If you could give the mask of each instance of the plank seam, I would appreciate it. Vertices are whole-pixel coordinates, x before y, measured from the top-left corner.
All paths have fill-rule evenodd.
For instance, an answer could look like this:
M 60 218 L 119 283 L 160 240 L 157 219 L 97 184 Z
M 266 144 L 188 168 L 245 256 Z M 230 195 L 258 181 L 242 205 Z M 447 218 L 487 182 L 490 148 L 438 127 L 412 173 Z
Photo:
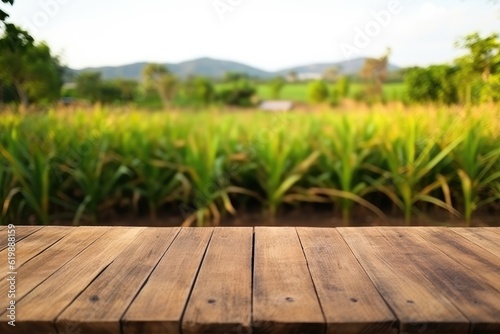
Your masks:
M 324 332 L 322 333 L 326 334 L 328 329 L 328 325 L 327 321 L 321 300 L 317 289 L 316 284 L 310 270 L 309 263 L 309 261 L 305 253 L 303 244 L 299 234 L 297 230 L 297 228 L 294 228 L 295 231 L 301 247 L 302 253 L 306 262 L 306 266 L 309 274 L 309 276 L 313 285 L 314 290 L 320 307 L 324 322 L 325 326 L 324 327 Z
M 140 293 L 141 291 L 148 282 L 152 274 L 153 274 L 165 255 L 172 246 L 174 242 L 178 237 L 182 228 L 177 228 L 177 232 L 165 251 L 162 255 L 149 274 L 146 279 L 140 287 L 135 295 L 132 299 L 130 303 L 125 309 L 122 315 L 120 316 L 119 321 L 120 333 L 124 333 L 125 332 L 124 327 L 124 323 L 123 318 L 126 314 L 137 297 Z
M 179 321 L 179 334 L 183 334 L 182 327 L 183 322 L 185 314 L 186 311 L 189 303 L 200 272 L 204 261 L 211 243 L 212 238 L 214 234 L 215 230 L 213 227 L 212 230 L 210 237 L 208 241 L 203 255 L 196 273 L 186 301 L 186 303 L 183 308 L 181 317 Z
M 338 233 L 341 237 L 345 244 L 348 246 L 349 250 L 356 260 L 362 269 L 363 271 L 370 281 L 372 285 L 388 308 L 393 315 L 396 320 L 394 324 L 393 325 L 397 330 L 399 334 L 401 331 L 401 323 L 395 311 L 381 293 L 377 287 L 377 286 L 370 275 L 368 273 L 366 269 L 359 260 L 355 253 L 353 251 L 351 246 L 344 237 L 342 233 L 339 232 L 337 228 L 335 228 L 336 233 Z
M 471 242 L 476 245 L 483 249 L 489 253 L 497 257 L 500 257 L 500 255 L 492 253 L 491 250 L 487 249 L 484 245 L 481 244 L 476 242 L 475 240 L 467 238 L 466 236 L 459 233 L 452 229 L 448 229 L 451 231 L 456 234 L 465 239 L 469 242 Z
M 28 237 L 41 230 L 45 227 L 43 226 L 36 229 L 30 233 L 27 234 L 21 237 L 17 237 L 17 230 L 16 233 L 16 244 Z M 0 245 L 0 251 L 1 251 L 7 248 L 7 242 L 4 247 Z M 21 228 L 26 227 L 33 227 L 31 226 L 20 226 Z M 17 226 L 16 229 L 18 228 Z
M 34 290 L 59 271 L 67 264 L 84 251 L 99 239 L 106 233 L 102 233 L 104 234 L 100 236 L 85 247 L 71 258 L 63 264 L 56 270 L 51 274 L 44 279 L 37 285 L 28 291 L 26 292 L 24 296 L 18 299 L 18 301 L 20 301 L 29 295 L 30 292 Z M 19 268 L 22 268 L 26 263 L 25 264 Z M 4 314 L 0 313 L 0 316 Z
M 53 321 L 53 324 L 57 333 L 59 333 L 57 327 L 57 321 L 62 314 L 72 305 L 74 301 L 78 299 L 88 287 L 94 283 L 103 273 L 110 266 L 114 263 L 119 254 L 116 254 L 118 255 L 98 273 L 80 292 L 67 304 L 55 318 Z M 125 248 L 127 247 L 135 241 L 143 232 L 140 232 L 135 236 Z M 97 239 L 100 239 L 105 235 L 109 232 L 107 232 Z M 111 232 L 112 229 L 107 230 Z
M 375 229 L 386 239 L 388 243 L 392 245 L 396 252 L 398 252 L 407 262 L 411 263 L 412 266 L 424 279 L 438 290 L 442 289 L 431 280 L 427 276 L 424 269 L 419 265 L 414 264 L 412 260 L 400 251 L 400 247 L 394 243 L 381 231 L 380 226 Z M 463 315 L 465 319 L 469 321 L 469 332 L 471 332 L 473 323 L 471 319 L 463 312 L 459 305 L 457 305 L 454 299 L 447 295 L 443 295 L 443 298 L 447 299 L 450 303 L 459 313 Z M 440 252 L 444 254 L 448 257 L 453 261 L 459 263 L 457 261 L 447 255 L 436 246 L 432 243 L 429 243 Z M 425 241 L 427 240 L 420 235 L 417 230 L 417 236 Z
M 251 322 L 250 326 L 251 328 L 251 332 L 255 331 L 254 330 L 254 311 L 253 313 L 254 307 L 254 288 L 255 276 L 254 278 L 255 269 L 254 271 L 255 265 L 255 227 L 252 227 L 252 245 L 251 266 L 251 294 L 250 298 L 251 308 L 251 312 L 250 316 Z

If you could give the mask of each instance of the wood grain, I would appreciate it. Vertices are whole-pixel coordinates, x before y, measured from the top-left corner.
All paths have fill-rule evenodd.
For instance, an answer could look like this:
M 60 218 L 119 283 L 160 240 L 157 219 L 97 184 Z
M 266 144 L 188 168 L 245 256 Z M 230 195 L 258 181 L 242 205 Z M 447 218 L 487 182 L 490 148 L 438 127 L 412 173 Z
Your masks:
M 92 243 L 102 235 L 107 230 L 100 228 L 93 228 L 82 227 L 74 229 L 61 240 L 19 268 L 17 274 L 17 286 L 16 301 L 20 300 L 37 286 L 45 280 Z M 7 296 L 8 287 L 3 278 L 0 282 L 0 296 Z M 0 299 L 1 310 L 4 310 L 4 303 L 5 299 Z
M 390 310 L 346 243 L 340 234 L 334 229 L 308 228 L 297 228 L 302 245 L 327 323 L 327 333 L 397 333 L 397 320 Z
M 182 320 L 182 333 L 186 334 L 197 333 L 249 333 L 251 324 L 252 272 L 252 252 L 253 228 L 216 228 L 210 242 Z
M 339 228 L 338 230 L 346 241 L 362 266 L 398 319 L 400 324 L 400 332 L 411 333 L 469 333 L 470 322 L 440 290 L 427 279 L 412 262 L 405 257 L 401 249 L 394 247 L 376 228 Z
M 481 228 L 451 228 L 451 230 L 488 251 L 493 254 L 500 257 L 500 234 L 493 233 L 487 229 Z
M 455 305 L 471 322 L 473 329 L 472 333 L 500 333 L 500 328 L 499 308 L 500 304 L 500 292 L 490 286 L 478 275 L 474 271 L 451 258 L 434 246 L 432 242 L 419 236 L 410 229 L 404 228 L 380 228 L 381 233 L 397 248 L 401 249 L 407 258 L 415 264 L 423 275 L 439 289 L 441 294 L 450 299 Z M 436 228 L 438 234 L 452 232 L 445 228 Z
M 16 226 L 16 242 L 19 242 L 26 237 L 43 228 L 40 226 Z M 0 239 L 0 251 L 6 248 L 7 248 L 7 237 L 5 236 L 1 238 Z
M 16 270 L 31 259 L 56 243 L 72 230 L 68 227 L 55 227 L 48 229 L 41 229 L 20 240 L 16 245 L 14 254 L 15 256 L 15 262 Z M 13 270 L 8 270 L 8 265 L 7 261 L 1 261 L 0 266 L 0 281 L 6 277 L 8 272 Z M 10 253 L 7 248 L 0 252 L 0 259 L 7 259 L 8 253 Z M 4 310 L 2 306 L 1 310 Z
M 159 334 L 179 333 L 181 325 L 181 319 L 202 260 L 213 232 L 213 228 L 183 228 L 178 235 L 152 274 L 143 288 L 135 299 L 122 320 L 123 334 L 130 334 L 155 333 Z
M 325 321 L 300 242 L 295 228 L 272 228 L 256 227 L 255 232 L 253 306 L 253 320 L 254 332 L 259 333 L 322 333 L 326 330 Z
M 415 227 L 416 233 L 433 244 L 450 257 L 481 276 L 482 280 L 500 292 L 500 258 L 487 251 L 483 248 L 448 229 L 437 228 L 433 227 L 427 228 Z
M 178 233 L 179 228 L 150 228 L 142 231 L 137 237 L 85 290 L 58 318 L 56 322 L 59 331 L 63 332 L 67 323 L 75 323 L 84 333 L 104 333 L 117 334 L 121 333 L 120 324 L 120 319 Z
M 111 228 L 92 244 L 66 264 L 17 303 L 17 324 L 15 329 L 19 332 L 34 333 L 51 332 L 55 330 L 54 320 L 119 254 L 142 232 L 143 228 Z M 0 322 L 0 331 L 6 331 L 10 329 L 5 322 Z
M 58 227 L 17 227 L 18 270 L 16 280 L 17 321 L 15 329 L 1 320 L 0 333 L 56 333 L 63 334 L 94 333 L 155 334 L 178 333 L 397 333 L 500 333 L 500 228 L 377 227 L 332 229 L 263 227 L 253 228 L 184 228 Z M 11 286 L 0 271 L 0 318 L 7 319 L 5 298 Z M 7 252 L 0 250 L 0 260 Z

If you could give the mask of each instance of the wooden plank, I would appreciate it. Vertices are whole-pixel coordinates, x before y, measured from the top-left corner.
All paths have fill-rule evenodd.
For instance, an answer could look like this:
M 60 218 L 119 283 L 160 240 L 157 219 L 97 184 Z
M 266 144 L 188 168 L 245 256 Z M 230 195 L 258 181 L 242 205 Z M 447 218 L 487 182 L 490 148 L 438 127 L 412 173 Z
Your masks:
M 182 320 L 182 333 L 186 334 L 197 333 L 248 333 L 251 329 L 252 270 L 252 252 L 253 228 L 216 228 L 210 242 Z
M 110 228 L 105 234 L 66 264 L 17 303 L 17 319 L 16 328 L 18 332 L 34 333 L 51 332 L 55 330 L 54 320 L 134 239 L 144 228 Z M 0 331 L 6 331 L 10 329 L 5 322 L 0 322 Z
M 495 255 L 500 257 L 500 234 L 495 233 L 492 231 L 482 228 L 451 228 L 451 230 Z
M 499 234 L 500 234 L 500 227 L 485 227 L 487 228 L 483 228 L 491 232 L 493 232 Z
M 180 228 L 148 228 L 143 231 L 137 237 L 113 262 L 110 266 L 93 281 L 85 290 L 58 318 L 56 322 L 59 332 L 64 332 L 68 323 L 76 324 L 80 330 L 86 333 L 102 333 L 117 334 L 121 332 L 120 320 L 126 310 L 171 244 Z
M 93 228 L 81 227 L 72 229 L 72 232 L 55 244 L 22 266 L 18 269 L 16 285 L 17 285 L 16 300 L 20 300 L 42 282 L 59 269 L 108 230 L 101 228 Z M 7 296 L 8 286 L 5 282 L 4 277 L 0 282 L 0 296 Z M 7 299 L 0 299 L 0 310 L 4 310 L 7 306 Z
M 178 333 L 181 326 L 181 318 L 194 283 L 204 255 L 213 232 L 213 228 L 183 228 L 178 235 L 152 274 L 143 288 L 133 302 L 122 320 L 123 334 L 162 333 Z
M 16 226 L 16 233 L 15 238 L 16 236 L 16 242 L 20 242 L 21 240 L 34 233 L 42 228 L 42 226 Z M 0 239 L 0 251 L 5 249 L 6 247 L 7 249 L 7 237 L 3 237 L 1 238 Z M 48 227 L 43 227 L 43 228 L 47 228 Z
M 298 233 L 305 253 L 309 268 L 327 323 L 327 333 L 397 333 L 397 320 L 388 307 L 340 234 L 334 229 L 308 228 L 297 228 Z
M 432 243 L 451 258 L 465 266 L 473 270 L 482 277 L 482 280 L 486 282 L 500 292 L 500 258 L 492 254 L 481 247 L 450 230 L 446 229 L 431 227 L 424 228 L 416 227 L 415 230 L 420 236 Z
M 323 333 L 326 328 L 325 321 L 300 242 L 295 228 L 271 228 L 257 227 L 255 231 L 254 262 L 253 313 L 253 320 L 254 332 L 259 333 Z
M 45 229 L 41 229 L 19 241 L 16 244 L 14 255 L 15 263 L 15 270 L 8 270 L 8 265 L 7 261 L 2 261 L 0 264 L 0 280 L 4 279 L 7 275 L 7 272 L 17 271 L 17 269 L 34 257 L 53 245 L 70 232 L 71 228 L 69 227 L 54 227 L 56 228 Z M 7 259 L 9 253 L 9 248 L 0 251 L 0 259 Z M 3 310 L 3 306 L 0 310 Z
M 500 328 L 499 308 L 500 304 L 500 292 L 490 286 L 478 275 L 474 273 L 476 271 L 474 267 L 466 267 L 451 258 L 434 246 L 432 242 L 418 235 L 414 229 L 404 228 L 379 228 L 382 234 L 387 237 L 394 246 L 404 252 L 405 256 L 417 266 L 422 274 L 439 289 L 441 294 L 447 296 L 466 317 L 471 321 L 473 333 L 500 333 Z M 454 233 L 444 228 L 436 228 L 437 233 Z
M 362 266 L 398 319 L 400 324 L 400 332 L 411 333 L 468 333 L 470 324 L 469 320 L 457 309 L 453 303 L 416 268 L 414 264 L 405 257 L 398 248 L 394 247 L 376 228 L 337 228 Z

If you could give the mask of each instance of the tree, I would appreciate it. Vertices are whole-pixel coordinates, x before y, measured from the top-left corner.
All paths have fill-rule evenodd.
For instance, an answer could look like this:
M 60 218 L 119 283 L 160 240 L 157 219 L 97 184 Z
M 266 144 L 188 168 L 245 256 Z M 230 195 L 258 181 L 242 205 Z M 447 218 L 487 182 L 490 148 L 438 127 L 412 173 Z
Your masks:
M 242 80 L 248 80 L 249 78 L 248 74 L 244 73 L 228 71 L 224 75 L 224 82 L 228 83 L 235 82 Z
M 52 55 L 49 47 L 43 43 L 35 44 L 34 39 L 25 31 L 11 24 L 7 24 L 3 35 L 0 40 L 0 48 L 2 51 L 0 54 L 0 81 L 14 86 L 24 109 L 29 106 L 30 100 L 40 102 L 52 102 L 58 99 L 62 85 L 62 80 L 63 70 L 59 63 L 58 58 Z
M 452 104 L 458 102 L 459 93 L 457 75 L 458 68 L 456 66 L 442 65 L 435 65 L 425 68 L 415 67 L 408 70 L 406 76 L 405 81 L 407 89 L 408 99 L 413 102 L 425 103 L 426 102 L 437 102 L 447 104 Z
M 312 81 L 308 86 L 308 100 L 312 103 L 319 103 L 323 102 L 328 98 L 329 94 L 327 84 L 322 80 L 315 80 L 317 81 Z
M 379 59 L 371 58 L 367 58 L 362 69 L 360 74 L 362 78 L 366 80 L 368 85 L 365 94 L 371 98 L 375 98 L 377 97 L 382 98 L 383 90 L 383 85 L 387 78 L 388 74 L 388 61 L 391 51 L 388 47 L 385 55 Z
M 487 102 L 493 101 L 494 102 L 500 102 L 500 74 L 494 74 L 489 77 L 488 81 L 483 89 L 481 93 L 481 97 L 480 97 L 482 101 Z
M 172 74 L 170 72 L 166 66 L 159 64 L 147 64 L 143 71 L 143 79 L 146 91 L 157 91 L 162 101 L 165 108 L 170 106 L 173 98 L 177 92 L 178 84 L 177 78 Z
M 500 66 L 500 43 L 498 34 L 492 34 L 484 38 L 482 38 L 477 32 L 464 37 L 462 41 L 457 42 L 455 46 L 466 49 L 469 53 L 461 59 L 462 66 L 468 66 L 475 72 L 481 75 L 482 81 L 487 82 L 491 73 Z
M 282 90 L 285 85 L 285 81 L 284 79 L 280 77 L 277 77 L 273 79 L 268 82 L 271 91 L 271 95 L 273 99 L 278 99 L 280 98 L 280 94 Z
M 490 93 L 495 85 L 491 87 L 487 87 L 490 83 L 491 76 L 500 72 L 500 45 L 499 36 L 495 34 L 482 38 L 477 32 L 464 37 L 462 40 L 457 42 L 455 46 L 468 50 L 467 54 L 455 60 L 455 64 L 458 66 L 457 81 L 459 84 L 459 95 L 462 101 L 468 104 L 493 99 Z
M 215 97 L 215 89 L 212 83 L 209 79 L 202 77 L 194 77 L 188 79 L 185 84 L 185 95 L 190 101 L 192 103 L 205 106 L 209 105 Z
M 9 16 L 7 13 L 2 10 L 0 10 L 0 22 L 4 23 Z M 12 5 L 14 4 L 14 0 L 2 0 L 2 3 L 4 3 Z
M 138 88 L 139 85 L 137 81 L 133 80 L 125 79 L 116 79 L 111 83 L 119 89 L 120 93 L 120 100 L 127 102 L 130 102 L 134 100 L 136 96 Z
M 350 81 L 348 77 L 346 76 L 341 76 L 338 80 L 336 84 L 336 89 L 338 92 L 340 98 L 345 98 L 349 95 L 350 87 Z
M 78 97 L 85 99 L 91 102 L 91 103 L 95 103 L 101 100 L 101 91 L 102 80 L 100 72 L 82 72 L 76 79 L 76 90 Z
M 247 79 L 240 79 L 229 82 L 229 85 L 220 91 L 218 95 L 218 99 L 222 102 L 227 105 L 234 106 L 249 107 L 253 104 L 252 99 L 256 93 L 256 89 L 254 85 Z

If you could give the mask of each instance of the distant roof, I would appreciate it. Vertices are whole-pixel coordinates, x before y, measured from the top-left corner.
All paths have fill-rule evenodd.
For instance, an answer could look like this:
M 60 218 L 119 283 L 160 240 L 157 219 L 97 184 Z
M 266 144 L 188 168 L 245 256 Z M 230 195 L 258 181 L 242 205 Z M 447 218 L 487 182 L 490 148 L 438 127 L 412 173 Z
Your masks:
M 294 103 L 291 101 L 265 101 L 260 104 L 259 108 L 264 111 L 289 111 L 293 109 Z

